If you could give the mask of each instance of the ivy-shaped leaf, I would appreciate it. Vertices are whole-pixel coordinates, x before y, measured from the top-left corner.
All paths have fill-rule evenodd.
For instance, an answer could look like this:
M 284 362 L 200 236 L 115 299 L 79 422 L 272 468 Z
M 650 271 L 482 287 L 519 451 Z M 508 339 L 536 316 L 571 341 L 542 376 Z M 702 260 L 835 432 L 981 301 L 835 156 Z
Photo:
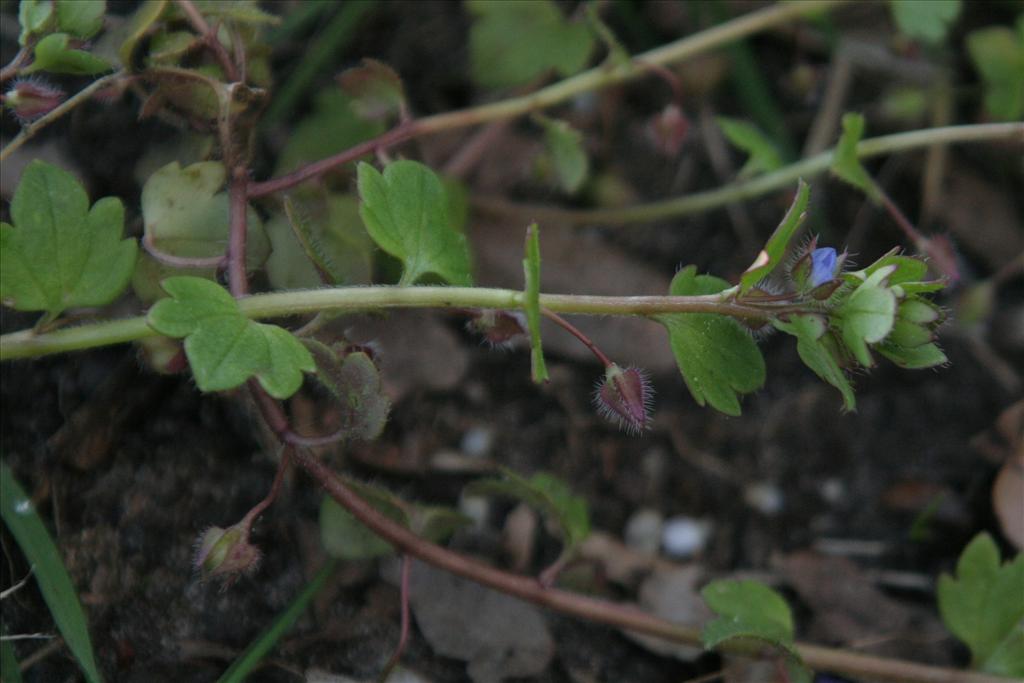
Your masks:
M 103 19 L 106 9 L 106 0 L 56 0 L 55 4 L 57 16 L 58 27 L 63 31 L 82 39 L 90 38 L 101 30 L 103 23 Z
M 773 324 L 777 329 L 797 337 L 797 351 L 802 361 L 823 380 L 838 389 L 842 396 L 845 410 L 851 411 L 855 409 L 855 397 L 849 381 L 829 347 L 820 341 L 828 331 L 825 319 L 817 315 L 793 315 L 788 320 L 774 319 Z
M 535 222 L 527 230 L 525 257 L 523 261 L 525 280 L 524 305 L 530 337 L 531 349 L 531 372 L 533 381 L 537 384 L 548 381 L 548 374 L 543 353 L 540 329 L 540 320 L 541 316 L 539 299 L 540 283 L 540 263 L 539 228 Z
M 874 181 L 862 165 L 857 154 L 857 147 L 863 135 L 865 124 L 864 115 L 857 113 L 846 113 L 842 119 L 843 131 L 833 156 L 831 167 L 831 172 L 839 178 L 863 191 L 867 196 L 877 203 L 881 201 L 881 196 L 877 186 Z
M 772 141 L 754 125 L 741 120 L 724 117 L 716 117 L 716 121 L 724 134 L 731 144 L 750 155 L 738 174 L 738 178 L 745 178 L 762 173 L 768 173 L 782 167 L 783 161 L 778 149 Z
M 861 365 L 868 367 L 873 366 L 874 362 L 868 349 L 868 345 L 880 342 L 888 336 L 894 326 L 896 311 L 896 296 L 886 285 L 886 280 L 895 270 L 897 266 L 889 265 L 875 271 L 846 298 L 836 311 L 836 317 L 840 320 L 842 338 L 846 346 Z
M 341 354 L 326 345 L 314 340 L 302 340 L 316 363 L 316 378 L 338 401 L 342 410 L 342 427 L 345 431 L 346 438 L 369 440 L 377 438 L 384 428 L 392 403 L 382 389 L 378 369 L 366 353 L 360 352 Z
M 570 194 L 575 193 L 582 185 L 586 179 L 589 171 L 589 160 L 584 147 L 582 133 L 574 128 L 567 122 L 538 115 L 537 119 L 543 127 L 547 159 L 553 168 L 555 175 L 562 190 Z
M 791 610 L 782 596 L 768 586 L 752 580 L 717 580 L 702 588 L 701 594 L 707 605 L 719 616 L 702 627 L 702 641 L 706 648 L 710 649 L 732 639 L 753 639 L 765 642 L 782 650 L 792 665 L 789 671 L 796 674 L 795 680 L 810 680 L 810 675 L 794 645 L 794 628 Z
M 977 535 L 964 550 L 958 561 L 955 577 L 945 574 L 940 577 L 938 588 L 938 604 L 943 620 L 952 633 L 970 647 L 973 667 L 989 673 L 1017 677 L 1024 676 L 1024 624 L 1024 554 L 1018 554 L 1016 558 L 1001 565 L 999 551 L 993 539 L 986 532 Z
M 1024 114 L 1024 90 L 1021 86 L 1020 74 L 1024 72 L 1024 15 L 1018 18 L 1016 30 L 1003 26 L 993 26 L 973 31 L 966 38 L 967 49 L 975 69 L 981 76 L 985 86 L 984 103 L 986 111 L 996 119 L 1004 121 L 1018 121 Z
M 806 208 L 809 198 L 809 186 L 801 179 L 793 202 L 781 222 L 768 240 L 764 248 L 759 254 L 752 265 L 742 274 L 740 284 L 740 295 L 744 294 L 766 277 L 775 269 L 782 259 L 793 236 L 806 217 Z
M 470 0 L 465 5 L 474 18 L 470 31 L 470 56 L 473 80 L 482 86 L 497 88 L 523 85 L 551 70 L 556 70 L 562 76 L 572 75 L 585 66 L 596 43 L 589 27 L 583 23 L 571 23 L 564 18 L 560 9 L 551 0 L 535 0 L 527 2 L 493 2 L 489 0 Z
M 304 372 L 315 372 L 316 366 L 310 353 L 300 341 L 283 328 L 250 320 L 241 312 L 235 299 L 224 289 L 215 283 L 202 278 L 182 276 L 169 278 L 163 282 L 163 288 L 171 296 L 156 303 L 147 315 L 147 322 L 156 331 L 171 337 L 185 338 L 184 348 L 198 387 L 205 392 L 230 390 L 254 376 L 270 395 L 282 399 L 291 396 L 302 384 Z
M 901 33 L 908 37 L 918 39 L 934 45 L 943 42 L 951 26 L 961 11 L 961 0 L 889 0 L 893 17 Z
M 712 407 L 728 415 L 738 416 L 741 412 L 737 394 L 753 392 L 764 384 L 766 372 L 763 358 L 753 339 L 736 321 L 722 315 L 699 313 L 660 314 L 655 318 L 667 328 L 673 353 L 689 390 L 700 406 L 710 403 Z M 674 296 L 713 294 L 728 288 L 728 283 L 722 279 L 707 275 L 696 275 L 696 266 L 689 266 L 677 273 L 671 284 L 670 294 Z
M 33 62 L 23 70 L 26 74 L 41 71 L 77 75 L 89 75 L 101 73 L 112 69 L 112 65 L 86 51 L 69 48 L 70 35 L 64 33 L 53 33 L 43 38 L 35 45 Z
M 496 495 L 512 497 L 523 502 L 537 510 L 556 523 L 561 531 L 564 548 L 563 555 L 574 551 L 589 535 L 590 529 L 588 506 L 584 498 L 574 495 L 569 487 L 561 480 L 547 473 L 539 473 L 527 479 L 503 467 L 501 478 L 479 480 L 470 483 L 464 489 L 465 495 Z
M 119 199 L 109 197 L 97 201 L 90 210 L 87 193 L 72 175 L 55 166 L 36 160 L 29 164 L 23 174 L 11 203 L 11 214 L 14 225 L 0 224 L 0 299 L 20 310 L 46 311 L 51 319 L 68 307 L 105 305 L 114 300 L 126 287 L 134 269 L 137 247 L 133 239 L 122 239 L 124 211 Z
M 426 274 L 436 274 L 453 285 L 471 286 L 469 250 L 465 236 L 453 229 L 448 217 L 448 198 L 442 183 L 429 168 L 417 162 L 404 160 L 389 164 L 382 174 L 365 162 L 358 165 L 358 188 L 362 202 L 360 213 L 369 234 L 382 249 L 403 262 L 404 268 L 399 285 L 412 285 Z

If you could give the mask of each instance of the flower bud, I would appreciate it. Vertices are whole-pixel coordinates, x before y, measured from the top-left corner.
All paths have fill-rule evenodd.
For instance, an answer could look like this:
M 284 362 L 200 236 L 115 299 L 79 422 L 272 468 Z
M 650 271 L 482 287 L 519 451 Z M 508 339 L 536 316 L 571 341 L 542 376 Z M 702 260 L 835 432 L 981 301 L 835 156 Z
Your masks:
M 240 523 L 227 529 L 214 526 L 204 531 L 197 542 L 194 567 L 199 570 L 204 578 L 220 576 L 229 582 L 234 581 L 240 573 L 252 573 L 259 564 L 261 554 L 258 548 L 249 542 L 249 528 Z
M 527 335 L 527 324 L 525 316 L 522 312 L 486 309 L 471 312 L 471 316 L 466 328 L 482 335 L 485 341 L 493 347 L 502 348 L 508 348 L 519 338 Z
M 15 81 L 12 86 L 2 97 L 4 105 L 10 109 L 23 125 L 31 122 L 54 110 L 66 97 L 62 90 L 41 80 L 34 79 Z
M 624 369 L 613 363 L 606 367 L 605 376 L 596 389 L 594 397 L 595 406 L 602 416 L 630 433 L 637 433 L 650 427 L 650 410 L 653 398 L 653 391 L 648 378 L 642 370 L 632 367 Z
M 669 158 L 675 158 L 678 154 L 687 137 L 690 125 L 689 120 L 676 104 L 670 104 L 648 122 L 646 131 L 647 137 L 657 151 Z

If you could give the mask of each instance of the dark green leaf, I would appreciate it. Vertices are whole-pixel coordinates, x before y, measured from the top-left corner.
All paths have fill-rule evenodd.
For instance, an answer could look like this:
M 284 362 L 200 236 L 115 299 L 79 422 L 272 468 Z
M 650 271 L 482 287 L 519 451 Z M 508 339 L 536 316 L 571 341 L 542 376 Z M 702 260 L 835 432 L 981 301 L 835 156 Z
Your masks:
M 392 554 L 395 550 L 388 542 L 379 537 L 342 507 L 329 497 L 325 497 L 320 507 L 320 523 L 321 541 L 327 553 L 332 557 L 350 560 L 369 559 Z M 409 527 L 409 517 L 405 505 L 389 492 L 381 488 L 346 480 L 346 484 L 380 513 L 403 526 Z
M 277 175 L 289 172 L 304 163 L 321 159 L 348 149 L 383 132 L 385 127 L 382 122 L 369 120 L 357 115 L 353 99 L 339 89 L 329 88 L 318 93 L 315 99 L 312 113 L 300 122 L 289 135 L 288 142 L 278 158 Z
M 20 310 L 46 311 L 52 318 L 68 307 L 105 305 L 114 300 L 126 287 L 134 268 L 137 246 L 133 239 L 122 239 L 124 212 L 120 200 L 110 197 L 99 200 L 90 209 L 86 192 L 72 175 L 52 165 L 37 160 L 30 163 L 23 174 L 11 204 L 11 215 L 15 225 L 0 224 L 0 299 Z
M 797 337 L 797 350 L 802 361 L 823 380 L 838 389 L 842 396 L 845 410 L 851 411 L 855 409 L 855 398 L 849 381 L 832 352 L 820 340 L 827 331 L 827 325 L 823 316 L 811 315 L 793 315 L 786 321 L 777 319 L 772 322 L 777 329 Z
M 724 117 L 716 117 L 716 121 L 727 139 L 737 148 L 747 153 L 750 156 L 739 173 L 737 177 L 744 178 L 773 171 L 782 167 L 783 163 L 782 157 L 772 141 L 761 132 L 756 126 L 745 121 Z
M 390 400 L 382 390 L 378 368 L 364 352 L 349 353 L 340 357 L 339 353 L 327 346 L 314 340 L 303 340 L 316 365 L 316 378 L 338 400 L 342 413 L 342 421 L 340 428 L 345 430 L 345 438 L 371 440 L 379 436 L 385 425 L 391 406 Z
M 544 137 L 547 155 L 553 168 L 560 187 L 567 193 L 575 193 L 582 185 L 588 176 L 589 162 L 583 143 L 583 136 L 581 132 L 571 127 L 567 122 L 540 116 L 538 120 L 544 128 Z
M 280 23 L 280 18 L 261 9 L 257 0 L 193 0 L 195 6 L 206 17 L 217 20 L 236 22 L 240 24 L 271 25 Z
M 269 394 L 277 398 L 287 398 L 297 391 L 303 380 L 303 372 L 313 372 L 317 369 L 310 353 L 296 338 L 283 328 L 250 320 L 242 314 L 234 298 L 220 286 L 206 279 L 193 277 L 172 277 L 162 283 L 170 297 L 157 302 L 150 311 L 146 320 L 153 329 L 168 336 L 185 339 L 184 348 L 198 387 L 203 391 L 222 391 L 235 388 L 254 375 Z
M 806 208 L 809 198 L 809 186 L 801 179 L 793 202 L 781 222 L 777 227 L 754 262 L 741 276 L 740 289 L 741 295 L 747 292 L 760 281 L 772 273 L 782 259 L 794 234 L 801 224 L 806 216 Z
M 414 506 L 410 527 L 418 536 L 435 543 L 443 542 L 459 529 L 473 523 L 470 518 L 453 509 L 440 506 Z
M 902 34 L 928 43 L 937 44 L 943 42 L 951 26 L 961 11 L 961 0 L 890 0 L 890 7 L 897 26 Z
M 362 202 L 360 213 L 369 234 L 384 251 L 400 259 L 405 266 L 399 285 L 412 285 L 426 274 L 435 274 L 455 285 L 471 286 L 469 249 L 465 236 L 452 228 L 448 218 L 448 199 L 442 184 L 431 170 L 419 162 L 402 160 L 388 164 L 383 175 L 367 163 L 360 163 L 358 167 L 358 187 Z
M 156 23 L 167 7 L 169 0 L 145 0 L 135 11 L 129 21 L 125 33 L 125 37 L 118 50 L 118 56 L 123 66 L 127 68 L 131 67 L 135 50 L 142 39 Z
M 106 8 L 105 0 L 56 0 L 56 7 L 58 26 L 60 30 L 82 39 L 87 39 L 99 32 L 103 25 L 103 19 Z
M 989 672 L 1024 677 L 1024 667 L 1020 667 L 1020 654 L 1023 649 L 1021 623 L 1024 616 L 1024 554 L 1018 554 L 1015 559 L 1000 565 L 999 551 L 993 539 L 986 532 L 976 536 L 964 550 L 959 559 L 955 577 L 945 574 L 939 579 L 938 592 L 939 609 L 946 626 L 971 649 L 974 667 Z
M 752 338 L 736 321 L 722 315 L 698 313 L 662 314 L 655 318 L 668 329 L 673 353 L 691 394 L 700 406 L 709 403 L 718 410 L 729 415 L 739 415 L 741 410 L 737 395 L 754 391 L 763 385 L 766 374 L 764 360 Z M 670 288 L 670 294 L 675 296 L 709 294 L 719 292 L 729 287 L 726 281 L 707 275 L 696 275 L 696 266 L 688 266 L 676 274 Z
M 13 645 L 10 640 L 0 640 L 0 679 L 5 683 L 22 683 L 20 668 Z
M 26 74 L 41 71 L 77 75 L 91 75 L 108 71 L 113 68 L 108 62 L 82 50 L 68 48 L 70 37 L 65 33 L 53 33 L 45 37 L 36 44 L 33 62 L 23 70 Z
M 153 65 L 175 66 L 196 44 L 199 39 L 193 33 L 186 31 L 159 31 L 150 41 L 148 54 L 146 59 L 148 64 Z
M 835 150 L 831 166 L 832 173 L 841 179 L 863 191 L 870 198 L 877 203 L 882 200 L 877 186 L 860 162 L 857 152 L 858 145 L 863 135 L 865 122 L 863 115 L 856 113 L 847 113 L 842 117 L 843 133 Z
M 876 347 L 878 352 L 895 364 L 906 369 L 924 369 L 941 365 L 947 363 L 948 359 L 942 350 L 934 343 L 927 343 L 912 347 L 901 346 L 887 340 Z
M 549 0 L 534 0 L 527 2 L 493 2 L 489 0 L 469 0 L 466 5 L 473 18 L 470 34 L 470 57 L 474 81 L 482 86 L 496 88 L 523 85 L 553 69 L 563 76 L 573 75 L 586 65 L 594 46 L 594 39 L 587 24 L 568 22 L 554 3 Z
M 527 229 L 526 246 L 526 257 L 523 262 L 525 278 L 524 307 L 530 334 L 531 348 L 531 362 L 532 378 L 535 383 L 541 383 L 549 380 L 543 353 L 540 329 L 540 321 L 541 317 L 539 300 L 540 278 L 540 261 L 539 228 L 535 222 Z
M 885 281 L 896 268 L 890 265 L 877 270 L 863 282 L 845 299 L 836 312 L 837 317 L 841 320 L 841 332 L 844 343 L 856 359 L 867 368 L 874 364 L 867 346 L 882 341 L 891 331 L 895 322 L 896 306 L 896 299 L 892 291 L 886 287 Z
M 998 120 L 1011 121 L 1019 120 L 1024 114 L 1024 90 L 1021 86 L 1021 73 L 1024 73 L 1024 18 L 1019 18 L 1017 32 L 1005 26 L 994 26 L 973 31 L 966 37 L 967 49 L 975 68 L 981 76 L 985 86 L 984 104 L 989 114 Z
M 102 679 L 96 665 L 86 619 L 74 587 L 60 556 L 59 552 L 28 497 L 17 482 L 6 463 L 0 461 L 0 512 L 5 523 L 33 569 L 33 573 L 45 601 L 68 647 L 76 659 L 88 683 L 100 683 Z

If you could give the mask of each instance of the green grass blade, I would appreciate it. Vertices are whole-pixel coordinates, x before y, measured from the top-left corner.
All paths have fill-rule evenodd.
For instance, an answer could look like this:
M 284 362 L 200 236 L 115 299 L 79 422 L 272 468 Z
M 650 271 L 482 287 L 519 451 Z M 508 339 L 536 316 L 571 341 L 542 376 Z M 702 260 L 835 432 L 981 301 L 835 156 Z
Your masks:
M 242 654 L 220 678 L 217 683 L 242 683 L 267 653 L 290 628 L 306 609 L 311 601 L 324 585 L 337 566 L 337 560 L 332 559 L 324 566 L 288 607 L 274 621 Z
M 22 683 L 22 679 L 19 666 L 13 646 L 10 641 L 0 641 L 0 683 Z
M 0 514 L 26 557 L 34 568 L 34 574 L 46 603 L 65 641 L 78 663 L 88 683 L 100 683 L 102 679 L 96 665 L 86 618 L 73 585 L 59 553 L 44 525 L 6 463 L 0 462 Z

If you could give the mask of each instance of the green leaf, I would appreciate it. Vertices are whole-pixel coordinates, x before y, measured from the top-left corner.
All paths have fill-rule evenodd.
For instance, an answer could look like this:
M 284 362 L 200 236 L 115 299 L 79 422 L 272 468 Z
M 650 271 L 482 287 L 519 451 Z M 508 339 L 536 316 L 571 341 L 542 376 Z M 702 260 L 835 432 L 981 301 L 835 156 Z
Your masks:
M 21 29 L 19 37 L 19 45 L 26 46 L 31 36 L 44 33 L 52 28 L 54 16 L 54 6 L 51 0 L 21 0 L 19 4 L 19 22 Z
M 210 258 L 226 255 L 229 237 L 229 196 L 223 189 L 226 173 L 222 163 L 213 161 L 194 163 L 182 169 L 176 160 L 150 175 L 143 188 L 141 201 L 146 239 L 161 252 L 182 258 Z M 258 215 L 250 205 L 247 215 L 246 263 L 250 271 L 256 270 L 265 262 L 269 251 L 269 243 Z
M 321 505 L 319 519 L 322 545 L 331 557 L 349 560 L 369 559 L 392 554 L 395 550 L 391 545 L 373 532 L 332 499 L 325 496 Z M 409 527 L 409 518 L 405 504 L 387 490 L 346 479 L 346 485 L 355 490 L 356 493 L 380 513 L 403 526 Z
M 345 430 L 346 438 L 369 440 L 377 438 L 385 426 L 391 405 L 390 400 L 383 391 L 378 370 L 367 354 L 360 352 L 343 354 L 315 340 L 302 340 L 316 363 L 316 378 L 338 401 L 342 410 L 342 421 L 340 428 Z
M 892 291 L 885 286 L 885 281 L 893 272 L 895 266 L 887 266 L 873 273 L 846 298 L 836 311 L 836 315 L 841 322 L 841 332 L 844 343 L 858 361 L 865 367 L 870 367 L 874 364 L 867 346 L 882 341 L 891 331 L 895 322 L 896 306 L 896 298 Z
M 968 53 L 975 68 L 981 76 L 985 86 L 984 102 L 986 111 L 995 119 L 1006 121 L 1019 120 L 1024 114 L 1024 89 L 1020 84 L 1020 75 L 1024 70 L 1024 29 L 1016 31 L 1004 26 L 993 26 L 970 32 L 966 39 Z M 1018 28 L 1024 27 L 1024 19 L 1018 19 Z
M 261 9 L 257 0 L 193 0 L 195 6 L 207 19 L 235 22 L 242 24 L 267 25 L 274 25 L 280 23 L 280 18 Z
M 98 683 L 102 681 L 96 665 L 86 619 L 74 587 L 62 561 L 58 550 L 27 495 L 15 480 L 12 472 L 6 463 L 0 461 L 0 515 L 33 569 L 33 573 L 45 601 L 58 627 L 65 642 L 77 661 L 88 683 Z
M 522 477 L 510 470 L 502 468 L 502 478 L 478 480 L 470 483 L 464 489 L 465 495 L 499 495 L 515 498 L 538 510 L 549 519 L 556 522 L 561 532 L 566 552 L 573 552 L 589 534 L 590 526 L 588 509 L 585 498 L 574 495 L 569 487 L 563 482 L 550 474 L 539 473 L 528 479 Z
M 131 67 L 136 47 L 162 15 L 167 7 L 169 0 L 145 0 L 132 15 L 125 31 L 125 36 L 118 50 L 119 59 L 123 66 L 127 68 Z
M 65 33 L 51 33 L 35 44 L 34 61 L 22 71 L 26 73 L 33 73 L 39 71 L 77 75 L 91 75 L 108 71 L 113 68 L 111 64 L 82 50 L 68 48 L 70 37 Z
M 526 257 L 523 261 L 525 280 L 524 305 L 531 342 L 531 368 L 532 378 L 535 383 L 540 383 L 548 381 L 548 374 L 544 358 L 540 329 L 540 322 L 541 316 L 539 299 L 540 283 L 540 261 L 539 228 L 535 222 L 527 228 L 526 247 Z
M 911 38 L 919 39 L 927 43 L 936 44 L 943 42 L 951 26 L 961 11 L 961 0 L 889 0 L 893 17 L 901 33 Z
M 673 353 L 689 390 L 699 405 L 707 404 L 728 415 L 738 416 L 741 412 L 737 394 L 753 392 L 764 384 L 766 373 L 764 360 L 753 339 L 736 321 L 723 315 L 699 313 L 661 314 L 655 318 L 667 328 Z M 709 294 L 717 293 L 729 287 L 726 281 L 707 275 L 696 275 L 696 266 L 688 266 L 677 273 L 671 284 L 670 294 L 674 296 Z
M 193 49 L 199 40 L 195 34 L 187 31 L 160 31 L 155 34 L 150 42 L 148 54 L 146 58 L 147 64 L 159 66 L 177 65 L 188 52 Z
M 589 161 L 584 146 L 582 133 L 574 128 L 567 122 L 538 115 L 537 119 L 544 129 L 544 137 L 547 155 L 553 167 L 560 186 L 564 191 L 571 194 L 577 192 L 586 179 L 589 169 Z
M 114 300 L 126 287 L 134 268 L 137 246 L 133 239 L 122 239 L 124 212 L 120 200 L 108 197 L 97 201 L 90 210 L 85 190 L 72 175 L 55 166 L 35 159 L 24 171 L 11 204 L 11 215 L 15 225 L 0 224 L 0 299 L 20 310 L 45 311 L 53 318 L 68 307 L 105 305 Z
M 470 57 L 473 80 L 481 86 L 499 88 L 523 85 L 553 70 L 564 76 L 570 76 L 585 67 L 594 47 L 594 39 L 587 24 L 568 22 L 554 3 L 549 0 L 534 0 L 511 2 L 493 2 L 489 0 L 469 0 L 465 5 L 474 18 L 470 32 Z
M 229 390 L 239 386 L 253 375 L 270 395 L 282 399 L 291 396 L 301 386 L 304 372 L 315 372 L 316 366 L 310 353 L 302 343 L 287 331 L 277 326 L 255 322 L 245 317 L 234 298 L 216 283 L 198 277 L 173 277 L 163 281 L 163 287 L 170 297 L 157 302 L 150 310 L 146 320 L 153 329 L 170 337 L 185 338 L 185 351 L 198 387 L 205 392 Z
M 20 668 L 12 642 L 8 640 L 0 640 L 0 679 L 6 683 L 22 683 Z
M 289 172 L 304 163 L 314 161 L 338 153 L 384 132 L 384 124 L 380 121 L 372 121 L 359 116 L 356 111 L 356 104 L 351 97 L 338 89 L 328 88 L 317 94 L 311 114 L 301 120 L 291 133 L 278 161 L 276 175 Z
M 797 192 L 793 202 L 781 222 L 777 227 L 754 262 L 741 276 L 740 287 L 740 295 L 746 293 L 759 282 L 772 273 L 782 259 L 794 234 L 806 217 L 806 208 L 809 198 L 809 186 L 801 179 L 798 184 Z
M 398 117 L 407 107 L 404 86 L 400 77 L 388 64 L 369 58 L 364 58 L 361 65 L 345 70 L 336 78 L 341 90 L 349 96 L 352 109 L 359 117 L 369 120 L 385 120 Z
M 716 117 L 716 121 L 724 134 L 731 144 L 749 155 L 748 159 L 738 174 L 738 178 L 746 178 L 762 173 L 767 173 L 781 168 L 783 164 L 782 158 L 774 143 L 766 136 L 756 126 L 745 121 L 724 117 Z
M 838 389 L 842 396 L 845 411 L 854 411 L 856 406 L 854 394 L 848 379 L 831 351 L 820 339 L 827 333 L 827 323 L 821 315 L 792 315 L 788 320 L 774 319 L 773 324 L 777 329 L 797 337 L 797 351 L 802 361 L 823 380 Z
M 927 343 L 912 347 L 901 346 L 887 340 L 876 347 L 877 351 L 896 365 L 905 369 L 924 369 L 946 364 L 949 360 L 936 343 Z
M 89 38 L 99 32 L 103 25 L 103 20 L 106 9 L 105 0 L 56 0 L 57 23 L 60 30 L 83 39 Z
M 861 164 L 857 152 L 858 145 L 863 135 L 865 123 L 863 115 L 856 113 L 847 113 L 842 117 L 843 132 L 836 147 L 831 166 L 831 172 L 839 178 L 863 191 L 867 196 L 877 203 L 882 200 L 877 185 Z
M 232 664 L 230 668 L 218 679 L 218 683 L 243 683 L 261 661 L 273 647 L 291 628 L 326 584 L 328 580 L 337 568 L 337 560 L 330 559 L 281 614 L 277 616 L 268 628 L 261 633 Z
M 718 580 L 710 583 L 702 589 L 701 594 L 708 605 L 719 617 L 707 623 L 702 630 L 702 641 L 706 648 L 711 649 L 726 641 L 734 639 L 753 639 L 766 642 L 782 650 L 803 678 L 809 678 L 801 658 L 794 645 L 794 629 L 791 611 L 784 598 L 768 586 L 753 580 Z
M 451 508 L 440 506 L 426 506 L 416 505 L 413 510 L 410 525 L 411 530 L 421 537 L 434 543 L 440 543 L 448 538 L 459 529 L 472 524 L 472 519 Z
M 465 236 L 452 228 L 447 211 L 448 198 L 441 182 L 429 168 L 415 161 L 398 161 L 387 165 L 383 175 L 365 162 L 358 165 L 358 188 L 362 202 L 360 213 L 371 237 L 386 252 L 400 259 L 405 266 L 399 285 L 412 285 L 426 274 L 436 274 L 453 285 L 471 286 L 469 250 Z
M 990 535 L 981 532 L 970 542 L 959 558 L 955 577 L 945 574 L 940 577 L 938 588 L 938 605 L 944 622 L 954 635 L 968 645 L 972 653 L 974 667 L 987 672 L 1024 677 L 1024 670 L 1021 622 L 1024 616 L 1024 554 L 1018 554 L 1015 559 L 1000 565 L 999 550 Z

